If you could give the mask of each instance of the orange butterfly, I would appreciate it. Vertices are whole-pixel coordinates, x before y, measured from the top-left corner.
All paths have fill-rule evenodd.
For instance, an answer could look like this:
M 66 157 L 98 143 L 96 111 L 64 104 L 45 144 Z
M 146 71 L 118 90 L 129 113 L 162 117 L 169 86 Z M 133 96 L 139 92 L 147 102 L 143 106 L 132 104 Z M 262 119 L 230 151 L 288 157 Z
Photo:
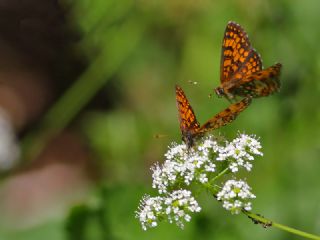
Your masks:
M 205 132 L 219 128 L 233 121 L 237 116 L 241 112 L 248 107 L 251 102 L 251 97 L 247 97 L 243 99 L 243 100 L 231 105 L 227 108 L 213 117 L 209 119 L 206 123 L 201 126 L 197 120 L 193 110 L 182 88 L 176 85 L 176 101 L 178 110 L 180 125 L 182 136 L 182 140 L 187 144 L 188 148 L 192 147 L 194 143 L 194 139 L 197 137 L 202 136 Z
M 220 86 L 214 89 L 216 93 L 219 97 L 224 96 L 229 100 L 234 99 L 236 95 L 244 97 L 246 96 L 257 97 L 267 96 L 275 92 L 279 91 L 280 85 L 279 75 L 282 65 L 278 63 L 266 69 L 263 69 L 261 57 L 251 45 L 248 36 L 242 27 L 238 24 L 234 22 L 229 22 L 225 31 L 223 40 L 220 67 Z

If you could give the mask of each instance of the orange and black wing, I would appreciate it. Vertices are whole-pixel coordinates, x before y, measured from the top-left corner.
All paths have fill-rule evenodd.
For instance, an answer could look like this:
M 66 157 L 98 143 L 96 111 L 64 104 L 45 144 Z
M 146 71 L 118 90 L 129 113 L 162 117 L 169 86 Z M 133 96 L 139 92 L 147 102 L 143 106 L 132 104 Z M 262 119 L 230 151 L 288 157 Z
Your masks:
M 180 124 L 180 128 L 182 135 L 183 140 L 185 141 L 188 146 L 192 146 L 192 139 L 199 129 L 200 127 L 193 110 L 184 92 L 180 86 L 176 85 L 175 89 L 176 91 L 176 100 L 178 111 L 179 120 Z
M 238 70 L 231 78 L 230 81 L 239 80 L 240 80 L 249 76 L 262 70 L 262 61 L 260 55 L 253 49 L 252 48 L 248 56 L 245 60 L 245 61 Z
M 242 27 L 238 24 L 234 22 L 228 22 L 224 35 L 222 47 L 220 69 L 220 79 L 221 83 L 223 83 L 230 80 L 230 79 L 243 77 L 243 75 L 249 75 L 250 73 L 260 71 L 262 68 L 262 62 L 260 57 L 258 53 L 252 48 L 247 34 Z M 241 75 L 238 74 L 241 73 Z
M 279 80 L 282 64 L 278 63 L 268 68 L 252 74 L 243 78 L 239 80 L 237 85 L 234 89 L 234 94 L 242 96 L 247 96 L 249 95 L 253 97 L 258 97 L 267 96 L 275 92 L 279 91 L 281 85 Z
M 247 97 L 242 100 L 238 102 L 231 105 L 227 108 L 216 115 L 201 126 L 198 132 L 200 133 L 212 130 L 217 129 L 228 124 L 235 120 L 239 113 L 246 109 L 250 104 L 252 99 L 251 97 Z

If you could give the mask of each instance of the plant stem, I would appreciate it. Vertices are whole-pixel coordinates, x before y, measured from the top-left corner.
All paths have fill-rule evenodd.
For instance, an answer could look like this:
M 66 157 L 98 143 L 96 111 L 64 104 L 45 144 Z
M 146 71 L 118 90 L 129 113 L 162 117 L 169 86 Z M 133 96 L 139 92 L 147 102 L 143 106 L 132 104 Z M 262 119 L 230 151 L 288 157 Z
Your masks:
M 268 219 L 259 215 L 252 213 L 248 211 L 243 210 L 242 212 L 248 216 L 250 218 L 256 223 L 262 224 L 264 227 L 268 226 L 272 226 L 277 228 L 288 232 L 305 238 L 316 240 L 320 240 L 320 236 L 319 236 L 305 232 L 289 227 L 275 222 Z
M 229 169 L 228 167 L 226 168 L 222 171 L 216 176 L 212 179 L 210 181 L 210 185 L 212 183 L 219 178 L 225 174 L 226 174 Z
M 212 192 L 210 193 L 214 195 L 216 199 L 216 195 L 217 191 L 216 186 L 213 185 L 214 182 L 228 172 L 229 168 L 227 167 L 216 176 L 210 180 L 206 185 L 205 183 L 206 189 L 206 190 Z

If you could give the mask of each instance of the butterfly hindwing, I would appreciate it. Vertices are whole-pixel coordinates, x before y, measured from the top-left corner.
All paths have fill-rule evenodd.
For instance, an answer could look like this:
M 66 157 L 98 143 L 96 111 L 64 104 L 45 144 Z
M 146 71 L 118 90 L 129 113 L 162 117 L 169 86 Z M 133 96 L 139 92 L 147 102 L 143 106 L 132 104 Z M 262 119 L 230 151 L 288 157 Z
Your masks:
M 278 63 L 266 69 L 251 75 L 243 79 L 241 84 L 243 89 L 249 94 L 253 97 L 268 96 L 268 95 L 273 93 L 279 91 L 281 84 L 279 78 L 280 73 L 282 64 Z M 248 95 L 245 93 L 241 94 L 238 95 Z
M 235 120 L 239 113 L 246 109 L 250 104 L 251 103 L 251 99 L 252 98 L 248 97 L 240 101 L 229 106 L 229 107 L 217 114 L 200 127 L 199 132 L 203 132 L 212 130 L 217 129 L 228 124 Z
M 249 95 L 253 97 L 258 97 L 267 96 L 275 92 L 279 91 L 281 85 L 280 82 L 279 77 L 281 69 L 281 65 L 282 64 L 278 63 L 268 68 L 258 72 L 250 75 L 238 80 L 238 84 L 237 82 L 233 83 L 239 87 L 234 88 L 234 94 L 241 96 L 247 96 Z M 232 87 L 230 83 L 231 89 Z

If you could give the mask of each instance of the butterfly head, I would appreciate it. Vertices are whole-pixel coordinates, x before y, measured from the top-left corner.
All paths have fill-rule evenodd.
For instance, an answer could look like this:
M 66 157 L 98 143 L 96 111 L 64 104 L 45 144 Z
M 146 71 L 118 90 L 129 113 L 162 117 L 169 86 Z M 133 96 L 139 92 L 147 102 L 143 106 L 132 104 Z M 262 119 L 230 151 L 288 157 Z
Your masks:
M 214 90 L 218 97 L 222 97 L 226 95 L 223 88 L 222 87 L 218 87 L 214 89 Z

